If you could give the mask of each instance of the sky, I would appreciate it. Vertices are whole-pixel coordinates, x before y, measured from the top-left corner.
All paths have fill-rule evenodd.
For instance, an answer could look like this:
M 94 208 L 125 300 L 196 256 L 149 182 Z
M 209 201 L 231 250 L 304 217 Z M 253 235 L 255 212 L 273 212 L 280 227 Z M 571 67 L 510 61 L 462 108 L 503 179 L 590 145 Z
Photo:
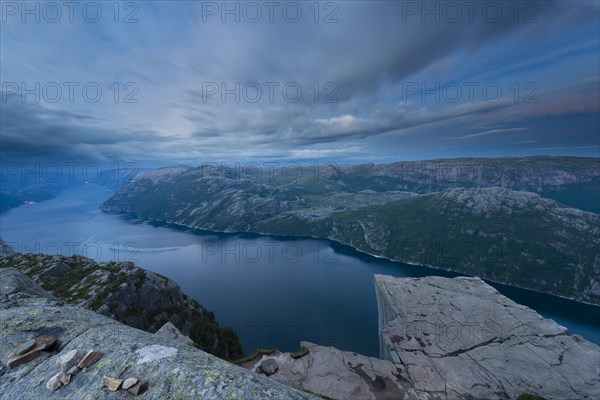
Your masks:
M 341 163 L 386 162 L 437 158 L 545 155 L 600 156 L 600 1 L 455 2 L 367 1 L 225 2 L 199 1 L 61 2 L 1 2 L 0 49 L 0 155 L 3 160 L 95 160 L 105 162 L 134 162 L 149 166 L 271 160 L 290 162 L 332 161 Z

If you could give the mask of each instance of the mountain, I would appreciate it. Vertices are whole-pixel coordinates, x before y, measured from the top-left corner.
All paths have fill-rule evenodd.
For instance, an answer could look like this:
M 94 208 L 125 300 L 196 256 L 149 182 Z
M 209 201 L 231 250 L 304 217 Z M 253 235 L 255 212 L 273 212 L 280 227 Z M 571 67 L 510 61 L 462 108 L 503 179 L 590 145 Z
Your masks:
M 311 236 L 331 239 L 376 256 L 456 271 L 508 284 L 600 305 L 600 215 L 575 208 L 521 189 L 561 193 L 574 184 L 591 191 L 600 173 L 598 159 L 532 157 L 520 159 L 488 159 L 432 160 L 421 164 L 399 163 L 380 166 L 368 165 L 320 168 L 316 166 L 297 169 L 293 178 L 284 170 L 272 170 L 267 178 L 240 176 L 239 170 L 219 172 L 202 168 L 183 167 L 163 168 L 139 176 L 100 206 L 106 212 L 131 212 L 141 217 L 216 231 L 244 231 L 291 236 Z M 480 166 L 472 179 L 456 177 L 452 182 L 441 179 L 439 173 L 407 172 L 406 164 L 429 166 L 422 171 L 453 167 L 469 170 L 472 164 Z M 519 174 L 509 175 L 499 167 L 509 165 L 518 166 Z M 496 171 L 490 179 L 483 176 L 484 170 Z M 505 188 L 488 186 L 500 182 Z M 481 187 L 454 187 L 461 185 Z
M 38 202 L 54 198 L 59 192 L 72 187 L 92 183 L 115 190 L 128 183 L 139 173 L 138 167 L 134 164 L 116 169 L 103 169 L 96 163 L 85 164 L 85 168 L 70 166 L 67 162 L 63 165 L 56 163 L 51 163 L 43 165 L 36 163 L 31 165 L 6 162 L 0 173 L 0 214 L 18 206 L 31 202 Z
M 243 356 L 241 344 L 235 332 L 229 328 L 222 328 L 215 320 L 214 314 L 183 293 L 177 284 L 164 276 L 140 268 L 129 262 L 118 262 L 98 263 L 91 259 L 76 255 L 68 257 L 28 253 L 23 254 L 4 250 L 0 256 L 0 269 L 15 268 L 22 271 L 54 296 L 71 304 L 80 306 L 110 317 L 127 325 L 153 333 L 166 323 L 170 322 L 193 340 L 198 348 L 225 359 L 234 359 Z

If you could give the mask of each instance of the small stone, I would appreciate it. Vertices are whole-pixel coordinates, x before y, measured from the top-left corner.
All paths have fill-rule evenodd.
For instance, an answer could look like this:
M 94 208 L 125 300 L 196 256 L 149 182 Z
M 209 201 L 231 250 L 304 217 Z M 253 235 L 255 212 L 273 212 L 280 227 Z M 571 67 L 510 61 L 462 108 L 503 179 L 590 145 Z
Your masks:
M 273 359 L 267 359 L 261 363 L 259 367 L 259 369 L 263 372 L 268 376 L 271 375 L 277 371 L 278 367 L 278 366 L 277 362 Z
M 102 357 L 103 353 L 99 351 L 95 350 L 92 350 L 87 353 L 79 363 L 77 366 L 81 369 L 86 369 L 93 365 Z
M 89 394 L 85 396 L 83 400 L 95 400 L 95 399 L 91 394 L 90 396 Z
M 77 366 L 75 366 L 71 368 L 67 371 L 68 374 L 73 375 L 77 374 L 80 370 Z
M 13 349 L 13 354 L 17 356 L 27 352 L 33 348 L 36 344 L 36 339 L 32 339 L 27 341 L 16 346 L 14 350 Z
M 61 371 L 67 371 L 74 366 L 78 365 L 78 364 L 83 358 L 86 354 L 85 352 L 79 349 L 75 349 L 59 356 L 56 362 L 60 367 Z
M 147 390 L 148 386 L 148 382 L 144 380 L 140 381 L 135 385 L 129 389 L 129 392 L 137 396 L 141 394 Z
M 58 389 L 58 388 L 62 386 L 62 383 L 60 379 L 60 374 L 62 373 L 59 373 L 50 378 L 46 384 L 46 388 L 52 391 L 54 391 Z
M 33 349 L 26 353 L 18 356 L 10 357 L 8 360 L 8 367 L 13 368 L 17 367 L 34 359 L 39 356 L 40 352 L 42 351 L 35 347 Z
M 121 387 L 125 390 L 129 389 L 135 385 L 137 384 L 138 380 L 137 378 L 126 378 Z
M 117 391 L 120 387 L 124 380 L 120 379 L 106 376 L 103 376 L 104 383 L 108 388 L 111 391 Z
M 56 345 L 57 341 L 56 337 L 50 336 L 40 336 L 35 339 L 36 341 L 36 347 L 40 347 L 40 350 L 47 351 L 52 350 L 52 348 Z
M 68 373 L 62 372 L 59 375 L 59 379 L 62 384 L 66 386 L 67 385 L 70 383 L 72 375 Z

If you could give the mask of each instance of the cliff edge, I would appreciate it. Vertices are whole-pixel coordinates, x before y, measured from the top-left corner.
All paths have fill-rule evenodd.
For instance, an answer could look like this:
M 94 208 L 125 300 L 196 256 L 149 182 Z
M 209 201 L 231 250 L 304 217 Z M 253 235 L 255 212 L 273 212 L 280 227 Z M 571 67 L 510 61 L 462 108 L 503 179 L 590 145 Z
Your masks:
M 63 304 L 15 268 L 0 269 L 0 392 L 5 400 L 38 399 L 132 399 L 134 391 L 144 399 L 315 399 L 315 397 L 254 374 L 195 348 L 130 327 L 112 319 L 80 307 Z M 78 353 L 85 353 L 91 350 L 101 354 L 100 359 L 88 359 L 86 368 L 78 368 L 77 362 L 71 363 Z M 144 383 L 133 391 L 127 390 L 125 377 Z M 60 373 L 62 367 L 70 372 Z
M 376 275 L 375 282 L 380 318 L 381 358 L 374 358 L 302 341 L 302 351 L 295 353 L 270 352 L 246 361 L 241 366 L 287 384 L 337 399 L 350 400 L 461 400 L 485 399 L 489 400 L 554 399 L 598 399 L 600 395 L 600 348 L 578 335 L 569 335 L 566 328 L 507 298 L 478 278 L 444 278 L 440 277 L 404 278 Z

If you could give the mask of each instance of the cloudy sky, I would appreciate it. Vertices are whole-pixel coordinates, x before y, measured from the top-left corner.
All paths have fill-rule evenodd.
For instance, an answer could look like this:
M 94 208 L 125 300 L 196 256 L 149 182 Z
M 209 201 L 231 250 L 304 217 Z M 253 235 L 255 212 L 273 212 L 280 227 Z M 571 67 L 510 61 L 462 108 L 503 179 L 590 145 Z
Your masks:
M 28 3 L 3 1 L 0 36 L 1 64 L 1 156 L 5 159 L 86 159 L 108 161 L 132 161 L 150 165 L 197 164 L 208 161 L 284 160 L 289 161 L 334 160 L 338 162 L 378 162 L 464 156 L 517 156 L 537 154 L 599 156 L 600 125 L 600 3 L 596 1 L 541 2 L 395 2 L 391 1 L 291 2 L 225 2 L 181 1 L 115 2 Z

